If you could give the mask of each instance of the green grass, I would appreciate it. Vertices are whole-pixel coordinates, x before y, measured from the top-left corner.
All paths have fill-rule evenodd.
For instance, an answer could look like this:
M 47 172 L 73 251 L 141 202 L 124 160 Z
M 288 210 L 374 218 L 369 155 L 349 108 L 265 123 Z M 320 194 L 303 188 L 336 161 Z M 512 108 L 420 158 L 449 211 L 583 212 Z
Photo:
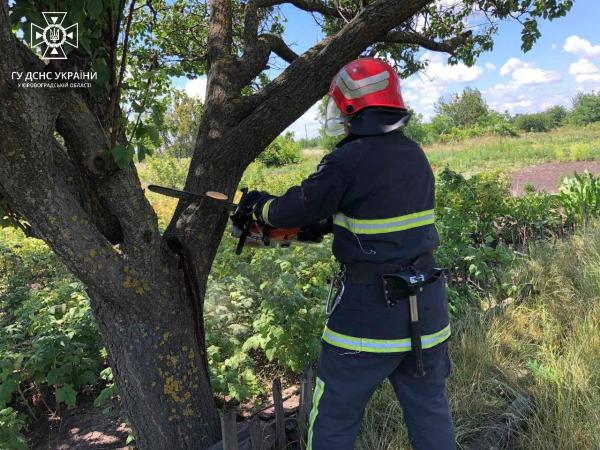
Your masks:
M 467 139 L 456 143 L 440 144 L 434 144 L 425 148 L 428 157 L 433 167 L 437 170 L 447 166 L 454 170 L 467 175 L 490 171 L 507 171 L 538 164 L 555 161 L 586 160 L 600 160 L 600 124 L 595 124 L 581 128 L 563 128 L 545 133 L 527 133 L 517 137 L 506 137 L 490 136 Z
M 517 435 L 515 445 L 517 449 L 538 450 L 598 449 L 600 445 L 600 290 L 600 224 L 596 225 L 555 246 L 548 243 L 539 244 L 531 249 L 530 257 L 521 266 L 506 274 L 509 278 L 533 284 L 536 293 L 520 301 L 512 299 L 486 299 L 487 310 L 469 312 L 466 317 L 453 325 L 454 333 L 451 343 L 453 370 L 448 389 L 454 416 L 459 444 L 464 444 L 478 435 L 487 424 L 505 410 L 518 392 L 528 394 L 536 405 L 535 414 L 528 419 L 526 428 Z M 402 414 L 390 387 L 387 383 L 377 393 L 369 404 L 357 447 L 367 450 L 397 450 L 410 448 L 402 422 Z

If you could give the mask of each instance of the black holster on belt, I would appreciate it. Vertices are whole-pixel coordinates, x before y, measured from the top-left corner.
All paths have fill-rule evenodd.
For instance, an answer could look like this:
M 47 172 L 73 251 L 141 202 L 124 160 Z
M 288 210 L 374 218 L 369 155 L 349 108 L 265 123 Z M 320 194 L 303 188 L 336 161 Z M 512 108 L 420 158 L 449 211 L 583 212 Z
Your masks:
M 421 269 L 413 266 L 402 271 L 385 274 L 382 277 L 385 297 L 387 304 L 391 307 L 404 300 L 409 299 L 411 344 L 411 351 L 415 359 L 416 368 L 414 376 L 421 377 L 425 375 L 423 361 L 421 335 L 418 314 L 418 308 L 417 297 L 418 293 L 422 291 L 425 286 L 438 280 L 443 275 L 443 269 L 432 267 Z

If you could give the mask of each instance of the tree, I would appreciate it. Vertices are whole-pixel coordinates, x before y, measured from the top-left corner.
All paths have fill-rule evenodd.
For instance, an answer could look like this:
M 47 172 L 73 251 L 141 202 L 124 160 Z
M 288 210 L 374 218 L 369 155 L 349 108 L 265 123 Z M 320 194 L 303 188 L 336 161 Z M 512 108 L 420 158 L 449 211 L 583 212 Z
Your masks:
M 195 137 L 199 124 L 202 111 L 202 104 L 199 100 L 189 97 L 184 92 L 176 91 L 173 94 L 171 103 L 165 114 L 165 125 L 160 132 L 164 143 L 164 152 L 177 158 L 191 157 L 194 149 Z
M 489 113 L 489 108 L 482 96 L 479 90 L 467 87 L 459 94 L 455 94 L 448 100 L 440 99 L 436 105 L 435 109 L 438 116 L 444 116 L 453 127 L 467 127 L 475 125 L 479 123 L 486 118 Z
M 568 117 L 569 122 L 575 125 L 582 126 L 595 122 L 600 121 L 600 93 L 593 93 L 587 94 L 579 93 L 573 100 L 573 106 Z
M 19 39 L 18 30 L 27 42 L 32 22 L 42 24 L 48 3 L 35 0 L 1 1 L 0 17 L 0 199 L 10 214 L 26 219 L 29 231 L 42 238 L 86 285 L 121 396 L 141 449 L 206 448 L 220 438 L 219 422 L 209 382 L 203 326 L 203 297 L 210 268 L 228 219 L 217 201 L 180 202 L 164 235 L 159 234 L 156 215 L 145 198 L 132 158 L 144 156 L 146 138 L 155 138 L 165 111 L 159 100 L 170 76 L 207 74 L 206 97 L 185 189 L 197 192 L 219 190 L 232 198 L 245 167 L 281 132 L 326 93 L 330 78 L 347 62 L 362 54 L 378 54 L 394 60 L 404 75 L 421 66 L 414 54 L 421 48 L 449 53 L 449 61 L 472 63 L 478 54 L 491 48 L 497 21 L 517 17 L 523 25 L 523 49 L 528 51 L 539 36 L 537 20 L 562 16 L 571 8 L 572 0 L 465 0 L 452 7 L 429 0 L 271 0 L 149 1 L 138 4 L 136 0 L 65 0 L 59 5 L 80 28 L 79 48 L 71 49 L 68 60 L 54 60 L 47 65 Z M 283 20 L 277 10 L 285 2 L 322 20 L 327 37 L 299 56 L 282 39 Z M 19 85 L 19 75 L 55 80 L 62 73 L 95 70 L 99 80 L 90 88 L 32 89 Z M 265 74 L 273 54 L 288 66 L 272 81 Z M 472 29 L 468 16 L 488 21 Z M 134 109 L 133 122 L 128 123 L 128 106 Z
M 560 105 L 557 105 L 550 108 L 544 112 L 549 118 L 553 128 L 557 128 L 563 125 L 567 117 L 568 113 L 565 107 Z

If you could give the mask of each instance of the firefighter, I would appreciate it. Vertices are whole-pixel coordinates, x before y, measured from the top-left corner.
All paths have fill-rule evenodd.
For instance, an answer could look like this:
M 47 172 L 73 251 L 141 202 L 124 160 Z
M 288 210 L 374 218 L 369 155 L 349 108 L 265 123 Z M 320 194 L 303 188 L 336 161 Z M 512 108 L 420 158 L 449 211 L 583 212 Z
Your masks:
M 450 332 L 445 282 L 443 275 L 421 289 L 417 304 L 424 375 L 415 373 L 415 350 L 411 351 L 410 311 L 407 302 L 391 303 L 387 300 L 381 276 L 407 269 L 425 271 L 435 266 L 432 254 L 439 242 L 434 223 L 434 176 L 423 150 L 401 132 L 410 116 L 403 102 L 398 75 L 385 61 L 372 58 L 361 58 L 348 64 L 335 76 L 330 85 L 325 127 L 329 135 L 346 134 L 334 150 L 323 158 L 315 173 L 278 198 L 257 190 L 247 194 L 243 207 L 253 211 L 258 221 L 276 228 L 301 227 L 300 239 L 319 241 L 326 232 L 333 232 L 333 253 L 344 269 L 335 283 L 338 290 L 329 306 L 328 317 L 323 335 L 311 412 L 309 417 L 308 450 L 352 450 L 368 400 L 385 377 L 390 380 L 401 406 L 413 448 L 420 450 L 456 449 L 451 415 L 445 393 L 445 382 L 451 370 L 447 344 Z

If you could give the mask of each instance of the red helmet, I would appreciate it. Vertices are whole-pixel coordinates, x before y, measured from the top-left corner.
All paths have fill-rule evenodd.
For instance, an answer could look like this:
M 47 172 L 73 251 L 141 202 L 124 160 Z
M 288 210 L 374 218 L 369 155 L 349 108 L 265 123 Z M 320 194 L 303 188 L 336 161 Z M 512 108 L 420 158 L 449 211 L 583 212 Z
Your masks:
M 376 106 L 406 110 L 401 94 L 399 77 L 393 68 L 383 60 L 374 58 L 360 58 L 345 65 L 332 80 L 328 93 L 329 97 L 326 119 L 326 130 L 329 134 L 334 135 L 343 133 L 343 116 L 348 116 L 356 113 L 364 108 Z

